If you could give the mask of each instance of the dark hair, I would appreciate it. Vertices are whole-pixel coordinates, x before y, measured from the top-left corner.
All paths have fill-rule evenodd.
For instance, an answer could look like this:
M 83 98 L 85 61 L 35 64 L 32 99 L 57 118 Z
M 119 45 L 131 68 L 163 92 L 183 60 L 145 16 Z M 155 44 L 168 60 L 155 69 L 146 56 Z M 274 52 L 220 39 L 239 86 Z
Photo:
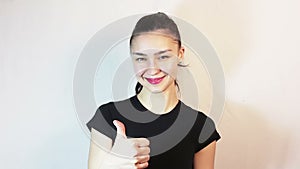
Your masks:
M 131 36 L 130 39 L 130 47 L 132 44 L 132 42 L 134 38 L 142 33 L 150 32 L 152 31 L 161 30 L 168 35 L 169 35 L 175 39 L 178 43 L 179 49 L 181 46 L 181 39 L 179 31 L 177 26 L 175 22 L 168 16 L 164 13 L 160 12 L 152 14 L 148 15 L 147 15 L 139 19 L 135 26 Z M 138 81 L 135 88 L 135 90 L 136 94 L 140 93 L 143 87 Z M 178 88 L 178 85 L 176 81 L 175 80 L 175 84 Z M 184 65 L 180 65 L 178 66 L 182 66 Z
M 177 26 L 175 22 L 168 16 L 165 13 L 159 12 L 158 13 L 147 15 L 139 19 L 135 26 L 130 39 L 130 47 L 134 38 L 134 37 L 142 33 L 149 32 L 157 30 L 161 30 L 165 31 L 166 34 L 170 35 L 179 43 L 179 47 L 181 47 L 181 39 L 179 31 Z

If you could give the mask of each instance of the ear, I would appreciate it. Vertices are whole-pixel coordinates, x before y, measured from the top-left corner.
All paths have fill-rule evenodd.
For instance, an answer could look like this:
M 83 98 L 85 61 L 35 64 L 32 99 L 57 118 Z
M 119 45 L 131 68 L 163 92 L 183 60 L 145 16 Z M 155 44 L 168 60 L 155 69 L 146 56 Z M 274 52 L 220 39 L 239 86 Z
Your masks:
M 178 52 L 178 58 L 179 60 L 183 60 L 184 58 L 184 54 L 185 50 L 184 46 L 181 46 Z

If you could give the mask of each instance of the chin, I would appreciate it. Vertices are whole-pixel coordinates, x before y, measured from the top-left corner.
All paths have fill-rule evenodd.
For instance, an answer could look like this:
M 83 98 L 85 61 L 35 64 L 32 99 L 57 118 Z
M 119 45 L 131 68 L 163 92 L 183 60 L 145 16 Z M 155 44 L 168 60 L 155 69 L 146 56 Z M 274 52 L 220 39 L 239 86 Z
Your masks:
M 151 90 L 150 89 L 151 93 L 156 94 L 162 93 L 164 90 Z
M 154 93 L 160 93 L 163 91 L 161 89 L 157 88 L 150 87 L 148 86 L 144 86 L 144 88 L 146 88 L 149 92 Z
M 153 87 L 155 86 L 143 86 L 148 89 L 146 90 L 148 90 L 152 93 L 155 94 L 162 93 L 167 89 L 165 87 L 161 86 Z

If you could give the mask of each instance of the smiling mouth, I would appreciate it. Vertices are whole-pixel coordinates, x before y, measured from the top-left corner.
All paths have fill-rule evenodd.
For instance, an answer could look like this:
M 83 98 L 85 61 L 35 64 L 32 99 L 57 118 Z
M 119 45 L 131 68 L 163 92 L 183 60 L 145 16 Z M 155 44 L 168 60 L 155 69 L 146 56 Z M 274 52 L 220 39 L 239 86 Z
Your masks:
M 158 78 L 144 78 L 151 84 L 158 84 L 162 81 L 165 76 Z

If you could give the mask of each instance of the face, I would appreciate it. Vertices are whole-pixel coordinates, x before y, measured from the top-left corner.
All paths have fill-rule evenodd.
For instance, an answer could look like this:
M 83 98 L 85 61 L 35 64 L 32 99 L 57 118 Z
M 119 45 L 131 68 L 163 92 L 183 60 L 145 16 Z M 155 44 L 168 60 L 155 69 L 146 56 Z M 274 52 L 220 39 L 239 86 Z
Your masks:
M 154 33 L 145 33 L 137 36 L 133 39 L 131 47 L 131 53 L 135 72 L 138 80 L 141 85 L 152 93 L 157 93 L 164 92 L 169 89 L 176 86 L 174 82 L 176 78 L 177 74 L 179 60 L 183 57 L 184 49 L 178 47 L 178 42 L 171 37 L 160 34 Z

